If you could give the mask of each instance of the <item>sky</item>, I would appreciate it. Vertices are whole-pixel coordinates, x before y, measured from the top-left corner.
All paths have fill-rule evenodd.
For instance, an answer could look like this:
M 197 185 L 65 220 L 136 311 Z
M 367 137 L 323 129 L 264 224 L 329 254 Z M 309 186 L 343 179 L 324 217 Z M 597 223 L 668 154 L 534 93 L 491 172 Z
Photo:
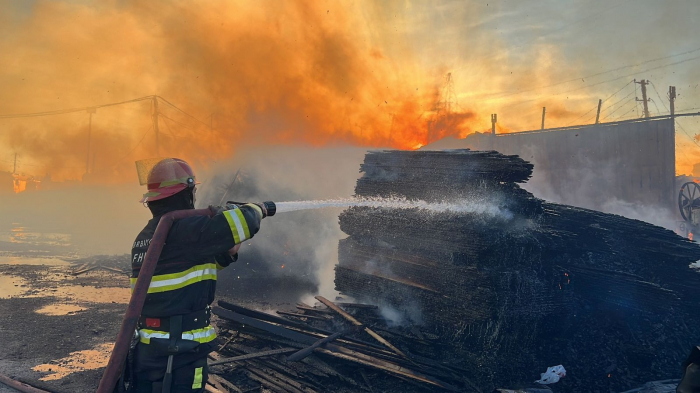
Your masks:
M 688 0 L 544 1 L 229 1 L 219 0 L 154 2 L 136 1 L 5 1 L 0 19 L 0 115 L 34 113 L 115 103 L 159 94 L 159 135 L 157 152 L 152 99 L 97 109 L 92 117 L 90 158 L 87 146 L 89 115 L 85 110 L 67 114 L 0 119 L 0 170 L 12 170 L 16 152 L 21 172 L 64 180 L 81 178 L 87 170 L 104 182 L 134 182 L 133 161 L 160 155 L 179 156 L 204 167 L 260 146 L 361 147 L 388 147 L 412 149 L 449 134 L 460 137 L 490 129 L 490 114 L 498 113 L 498 132 L 513 132 L 540 128 L 542 106 L 547 107 L 546 127 L 593 123 L 598 99 L 605 99 L 601 116 L 604 122 L 641 116 L 641 91 L 632 79 L 649 79 L 650 115 L 668 114 L 667 86 L 677 86 L 676 112 L 700 110 L 700 24 L 700 2 Z M 700 157 L 698 117 L 677 119 L 677 172 L 689 174 Z M 453 116 L 442 116 L 448 107 Z

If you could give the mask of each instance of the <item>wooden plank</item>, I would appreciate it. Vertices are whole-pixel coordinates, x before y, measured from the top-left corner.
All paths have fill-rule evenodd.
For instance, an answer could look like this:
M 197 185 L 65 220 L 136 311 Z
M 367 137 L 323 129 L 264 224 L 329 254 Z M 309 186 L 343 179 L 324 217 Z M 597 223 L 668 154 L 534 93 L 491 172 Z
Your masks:
M 452 391 L 460 391 L 456 387 L 421 373 L 413 371 L 407 368 L 366 355 L 340 347 L 333 345 L 329 345 L 332 349 L 344 351 L 340 352 L 335 352 L 330 349 L 320 348 L 316 348 L 315 351 L 321 353 L 337 358 L 346 360 L 388 372 L 392 374 L 402 376 L 436 386 Z
M 292 326 L 303 330 L 320 332 L 328 335 L 333 333 L 333 332 L 323 329 L 318 328 L 299 322 L 292 321 L 288 319 L 276 316 L 247 308 L 221 300 L 217 302 L 223 309 L 232 311 L 238 314 L 254 318 L 260 320 L 287 326 Z
M 287 357 L 287 361 L 299 361 L 311 355 L 315 348 L 325 344 L 331 342 L 336 339 L 345 334 L 349 333 L 351 331 L 344 331 L 342 332 L 337 332 L 332 335 L 319 340 L 310 346 L 299 351 Z
M 212 393 L 227 393 L 226 391 L 219 389 L 208 383 L 205 386 L 205 392 Z
M 228 338 L 227 341 L 222 344 L 218 349 L 218 351 L 220 351 L 224 349 L 229 343 L 237 337 L 239 336 L 239 332 L 238 331 L 234 331 L 234 334 L 231 334 L 231 337 Z
M 243 391 L 239 388 L 224 378 L 214 374 L 209 374 L 209 379 L 214 381 L 219 385 L 234 392 L 239 393 L 243 393 Z
M 327 299 L 321 296 L 316 296 L 315 298 L 342 316 L 347 320 L 356 326 L 362 326 L 364 331 L 373 337 L 378 341 L 393 351 L 400 356 L 410 360 L 410 358 L 400 350 L 394 346 L 378 334 L 371 329 L 365 326 L 360 322 L 343 310 Z
M 358 303 L 354 303 L 342 302 L 340 303 L 335 303 L 339 306 L 346 307 L 360 308 L 371 309 L 378 309 L 378 306 L 369 304 Z
M 305 318 L 318 320 L 325 321 L 329 321 L 329 319 L 324 317 L 310 315 L 299 313 L 288 312 L 280 311 L 276 311 L 277 314 L 285 316 L 289 316 L 297 318 Z
M 312 393 L 316 393 L 315 390 L 310 388 L 304 384 L 280 373 L 270 369 L 258 368 L 249 363 L 247 370 L 253 372 L 262 377 L 264 377 L 273 382 L 286 388 L 286 389 L 301 393 L 305 392 Z
M 278 385 L 271 381 L 270 381 L 266 378 L 259 376 L 251 371 L 247 371 L 246 374 L 249 378 L 254 380 L 269 388 L 273 389 L 274 392 L 280 392 L 285 393 L 290 391 L 288 390 L 283 387 Z
M 299 351 L 297 348 L 282 348 L 278 349 L 248 354 L 229 358 L 225 358 L 215 361 L 209 363 L 208 365 L 211 366 L 240 361 L 257 358 L 269 356 Z
M 330 314 L 331 312 L 330 310 L 326 309 L 322 309 L 309 306 L 302 304 L 297 304 L 296 308 L 300 310 L 307 311 L 316 312 L 326 314 Z

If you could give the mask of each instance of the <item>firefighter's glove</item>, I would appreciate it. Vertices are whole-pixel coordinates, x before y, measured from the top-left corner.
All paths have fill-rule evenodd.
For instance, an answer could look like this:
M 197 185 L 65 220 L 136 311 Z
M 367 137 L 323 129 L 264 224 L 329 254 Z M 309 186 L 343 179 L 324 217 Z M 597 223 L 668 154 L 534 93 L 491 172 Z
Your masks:
M 209 209 L 212 211 L 213 215 L 216 215 L 222 213 L 227 210 L 227 209 L 221 206 L 209 205 Z

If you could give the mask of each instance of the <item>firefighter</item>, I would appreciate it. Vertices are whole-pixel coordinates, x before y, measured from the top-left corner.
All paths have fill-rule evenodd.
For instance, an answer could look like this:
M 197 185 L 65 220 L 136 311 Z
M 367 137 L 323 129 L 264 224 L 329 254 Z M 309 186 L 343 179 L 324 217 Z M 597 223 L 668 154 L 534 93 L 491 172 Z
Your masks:
M 210 322 L 210 305 L 214 299 L 218 271 L 236 260 L 240 243 L 251 238 L 258 232 L 261 220 L 267 213 L 264 205 L 246 204 L 229 210 L 221 209 L 214 217 L 198 216 L 175 221 L 170 230 L 150 284 L 137 329 L 138 341 L 133 351 L 132 376 L 136 392 L 152 393 L 203 392 L 207 379 L 207 354 L 212 350 L 216 333 Z M 194 173 L 185 161 L 173 157 L 158 161 L 147 173 L 148 190 L 141 201 L 151 210 L 153 217 L 135 239 L 131 253 L 132 271 L 131 286 L 135 285 L 152 237 L 161 217 L 171 211 L 194 208 L 196 184 Z

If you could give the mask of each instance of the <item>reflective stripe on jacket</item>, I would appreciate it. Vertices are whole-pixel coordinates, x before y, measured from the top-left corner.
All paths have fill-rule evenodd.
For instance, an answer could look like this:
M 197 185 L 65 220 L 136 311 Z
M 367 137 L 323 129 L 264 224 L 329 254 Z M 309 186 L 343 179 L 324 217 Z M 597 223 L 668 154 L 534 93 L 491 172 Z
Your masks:
M 213 302 L 216 288 L 217 270 L 228 266 L 235 258 L 228 255 L 228 250 L 240 243 L 251 238 L 258 232 L 262 218 L 262 211 L 258 206 L 249 204 L 217 214 L 213 217 L 200 216 L 187 218 L 174 222 L 170 230 L 150 283 L 142 312 L 143 316 L 158 318 L 187 314 L 204 309 Z M 160 216 L 151 219 L 135 240 L 132 250 L 132 275 L 131 282 L 132 290 L 138 278 L 139 272 L 155 230 L 160 220 Z M 204 343 L 213 340 L 216 336 L 214 329 L 210 326 L 182 333 L 184 339 L 192 340 Z M 140 341 L 145 344 L 150 342 L 150 338 L 168 338 L 169 333 L 157 330 L 139 329 Z

